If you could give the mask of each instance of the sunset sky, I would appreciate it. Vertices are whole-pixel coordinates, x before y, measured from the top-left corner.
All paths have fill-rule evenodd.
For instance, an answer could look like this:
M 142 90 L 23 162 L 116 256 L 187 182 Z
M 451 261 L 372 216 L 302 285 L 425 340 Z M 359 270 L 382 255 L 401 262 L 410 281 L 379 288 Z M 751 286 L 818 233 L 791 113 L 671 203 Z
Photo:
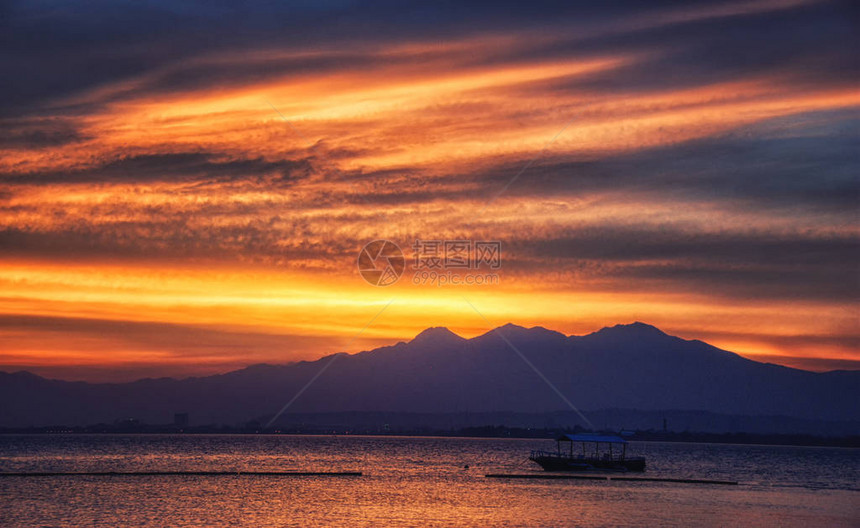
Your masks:
M 285 363 L 343 351 L 354 352 L 409 339 L 428 326 L 445 326 L 468 338 L 508 322 L 579 334 L 638 320 L 760 360 L 813 370 L 860 369 L 860 181 L 860 22 L 853 2 L 760 0 L 751 2 L 437 3 L 310 1 L 280 3 L 67 2 L 4 2 L 0 17 L 0 371 L 26 370 L 63 379 L 123 381 L 143 377 L 216 374 L 255 363 Z M 356 259 L 362 246 L 375 239 L 392 240 L 410 257 L 415 239 L 501 241 L 500 283 L 482 286 L 414 285 L 410 270 L 392 287 L 369 286 L 358 273 Z

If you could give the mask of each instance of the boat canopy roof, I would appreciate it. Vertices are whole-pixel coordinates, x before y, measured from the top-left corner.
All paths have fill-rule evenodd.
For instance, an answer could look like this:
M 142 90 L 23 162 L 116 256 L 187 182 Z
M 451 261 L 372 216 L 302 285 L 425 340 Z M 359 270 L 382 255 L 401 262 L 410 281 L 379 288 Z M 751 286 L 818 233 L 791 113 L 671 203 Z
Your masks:
M 563 434 L 557 438 L 557 441 L 584 442 L 605 443 L 616 443 L 623 444 L 628 442 L 621 437 L 616 435 L 583 434 Z

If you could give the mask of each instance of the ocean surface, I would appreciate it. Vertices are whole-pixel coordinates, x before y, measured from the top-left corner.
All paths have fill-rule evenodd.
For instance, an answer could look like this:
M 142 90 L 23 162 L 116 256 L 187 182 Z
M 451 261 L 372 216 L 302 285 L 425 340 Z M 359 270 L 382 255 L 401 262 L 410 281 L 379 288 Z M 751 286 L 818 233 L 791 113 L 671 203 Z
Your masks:
M 88 436 L 0 435 L 0 472 L 208 471 L 361 471 L 361 477 L 203 476 L 68 476 L 0 477 L 0 525 L 4 527 L 139 526 L 152 527 L 217 526 L 279 527 L 288 526 L 587 526 L 860 526 L 860 449 L 632 442 L 628 454 L 647 456 L 649 467 L 643 476 L 739 481 L 737 486 L 668 483 L 573 480 L 516 480 L 484 478 L 487 473 L 542 473 L 527 457 L 531 449 L 554 449 L 555 443 L 547 440 L 338 436 L 128 435 Z

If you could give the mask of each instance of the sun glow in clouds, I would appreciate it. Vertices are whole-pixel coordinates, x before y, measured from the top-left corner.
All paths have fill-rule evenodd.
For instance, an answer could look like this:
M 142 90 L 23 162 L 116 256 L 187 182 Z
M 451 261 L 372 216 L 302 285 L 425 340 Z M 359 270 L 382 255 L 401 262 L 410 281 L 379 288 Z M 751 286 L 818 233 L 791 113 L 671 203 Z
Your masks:
M 462 299 L 464 292 L 492 322 L 539 325 L 569 333 L 584 333 L 615 323 L 642 320 L 686 338 L 697 338 L 756 357 L 818 369 L 857 362 L 857 241 L 855 136 L 860 94 L 844 77 L 844 47 L 829 38 L 845 28 L 818 2 L 728 2 L 700 8 L 620 13 L 593 20 L 552 21 L 514 31 L 490 25 L 453 33 L 442 42 L 423 33 L 364 35 L 355 42 L 320 40 L 297 45 L 278 33 L 203 50 L 191 41 L 167 58 L 154 55 L 139 69 L 51 92 L 0 115 L 0 261 L 0 368 L 27 368 L 72 377 L 218 372 L 256 362 L 287 362 L 336 352 L 391 298 L 398 299 L 350 351 L 408 338 L 427 326 L 447 326 L 468 337 L 486 332 L 485 324 Z M 367 241 L 385 238 L 405 245 L 418 238 L 502 240 L 506 260 L 497 286 L 425 288 L 404 282 L 383 290 L 366 285 L 355 268 L 356 253 Z M 729 27 L 760 24 L 771 43 L 726 42 Z M 743 53 L 750 65 L 722 62 L 713 50 Z M 822 28 L 796 37 L 795 25 L 815 23 Z M 116 47 L 118 56 L 136 57 L 137 48 Z

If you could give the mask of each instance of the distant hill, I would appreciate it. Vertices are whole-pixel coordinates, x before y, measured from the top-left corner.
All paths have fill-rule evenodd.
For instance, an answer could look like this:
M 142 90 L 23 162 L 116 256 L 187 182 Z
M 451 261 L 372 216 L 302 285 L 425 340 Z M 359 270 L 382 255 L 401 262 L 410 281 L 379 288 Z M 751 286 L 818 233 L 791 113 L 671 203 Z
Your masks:
M 0 426 L 81 425 L 132 417 L 148 423 L 168 423 L 175 412 L 188 412 L 193 423 L 239 423 L 254 419 L 267 421 L 326 365 L 330 366 L 302 393 L 278 423 L 289 423 L 291 413 L 372 412 L 424 413 L 546 413 L 570 411 L 562 398 L 525 362 L 523 355 L 579 410 L 622 409 L 648 411 L 697 411 L 736 416 L 765 416 L 825 423 L 860 423 L 860 370 L 816 373 L 753 361 L 700 341 L 679 339 L 643 323 L 612 326 L 586 336 L 569 336 L 539 327 L 528 329 L 509 324 L 472 339 L 464 339 L 444 328 L 429 328 L 408 342 L 350 355 L 343 353 L 313 361 L 281 365 L 256 365 L 221 375 L 182 379 L 147 379 L 121 384 L 95 384 L 46 379 L 26 372 L 0 373 Z

